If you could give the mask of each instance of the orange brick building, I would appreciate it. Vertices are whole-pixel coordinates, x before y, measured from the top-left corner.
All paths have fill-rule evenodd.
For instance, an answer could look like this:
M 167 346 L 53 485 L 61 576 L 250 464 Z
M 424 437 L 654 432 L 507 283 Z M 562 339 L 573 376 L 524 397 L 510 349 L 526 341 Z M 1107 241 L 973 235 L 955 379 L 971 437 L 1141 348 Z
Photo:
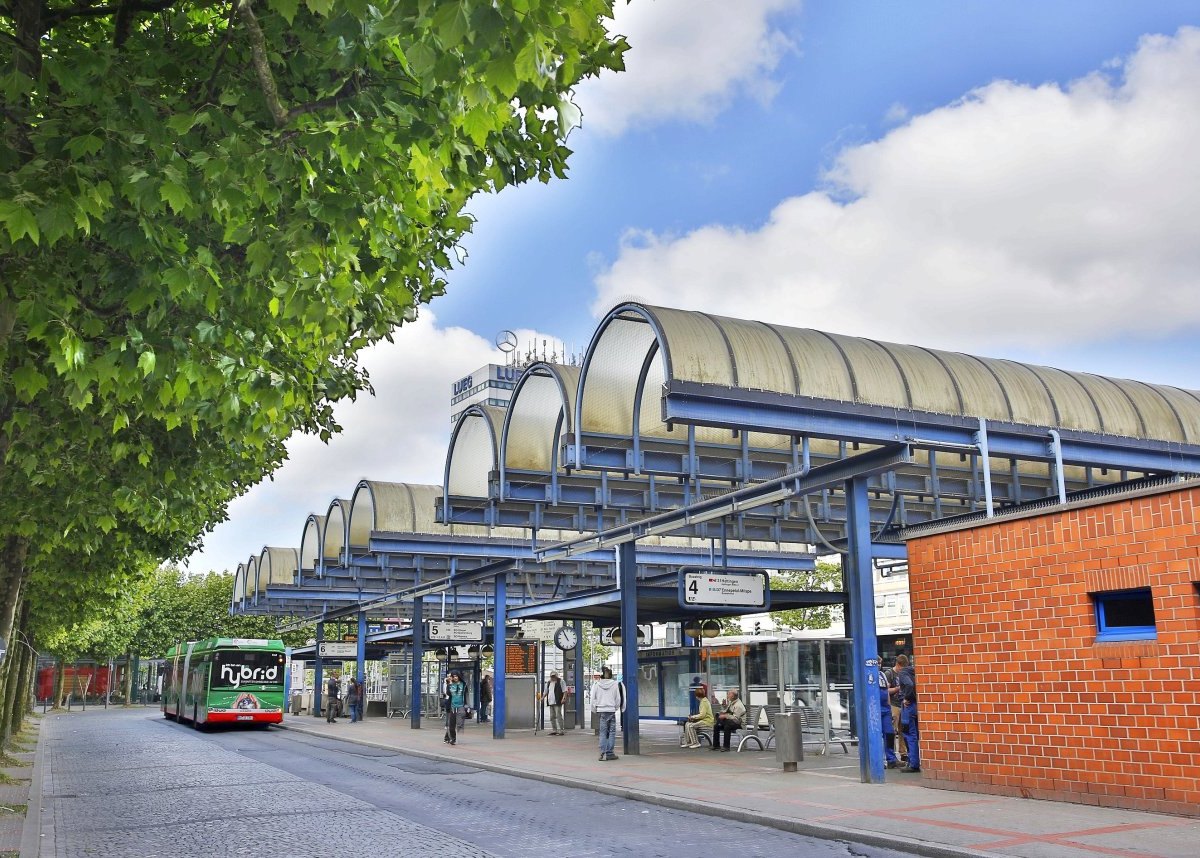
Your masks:
M 1192 480 L 957 525 L 951 524 L 913 536 L 908 543 L 913 626 L 920 701 L 922 767 L 928 782 L 986 792 L 1200 816 L 1200 481 Z

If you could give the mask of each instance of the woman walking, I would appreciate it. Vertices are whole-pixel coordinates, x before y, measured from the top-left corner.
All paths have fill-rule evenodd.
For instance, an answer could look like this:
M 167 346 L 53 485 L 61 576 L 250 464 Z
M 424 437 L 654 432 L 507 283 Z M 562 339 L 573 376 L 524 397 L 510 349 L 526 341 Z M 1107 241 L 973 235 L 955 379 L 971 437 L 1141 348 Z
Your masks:
M 447 730 L 448 744 L 455 745 L 457 740 L 458 729 L 462 727 L 465 719 L 465 686 L 462 681 L 461 674 L 453 670 L 449 675 L 447 686 L 448 705 L 447 720 Z

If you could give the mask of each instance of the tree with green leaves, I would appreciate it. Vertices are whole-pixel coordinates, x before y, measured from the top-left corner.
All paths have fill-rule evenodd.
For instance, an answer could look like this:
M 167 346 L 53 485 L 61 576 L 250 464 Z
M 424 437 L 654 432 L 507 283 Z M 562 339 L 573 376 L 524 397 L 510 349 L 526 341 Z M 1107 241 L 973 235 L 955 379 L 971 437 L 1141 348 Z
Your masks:
M 296 430 L 328 436 L 337 430 L 332 404 L 370 387 L 356 356 L 415 315 L 418 305 L 438 295 L 471 221 L 465 207 L 474 194 L 566 174 L 566 134 L 579 118 L 569 96 L 581 79 L 621 66 L 625 43 L 604 31 L 613 0 L 383 0 L 230 0 L 219 2 L 156 0 L 0 0 L 0 493 L 0 635 L 7 636 L 36 575 L 115 591 L 150 560 L 186 556 L 238 496 L 283 462 L 285 440 Z
M 837 592 L 843 590 L 843 577 L 841 564 L 818 560 L 814 570 L 810 572 L 792 570 L 777 572 L 771 576 L 771 589 L 801 591 L 823 591 Z M 794 630 L 830 628 L 834 621 L 842 619 L 842 606 L 821 606 L 771 612 L 769 616 L 777 627 Z
M 141 656 L 162 657 L 171 646 L 182 641 L 198 640 L 210 637 L 282 638 L 287 645 L 300 646 L 315 634 L 315 628 L 308 626 L 280 635 L 276 630 L 276 617 L 230 614 L 229 607 L 232 601 L 234 577 L 228 574 L 212 572 L 204 575 L 186 576 L 178 567 L 166 566 L 156 571 L 143 604 L 135 620 L 135 631 L 130 641 L 130 650 Z

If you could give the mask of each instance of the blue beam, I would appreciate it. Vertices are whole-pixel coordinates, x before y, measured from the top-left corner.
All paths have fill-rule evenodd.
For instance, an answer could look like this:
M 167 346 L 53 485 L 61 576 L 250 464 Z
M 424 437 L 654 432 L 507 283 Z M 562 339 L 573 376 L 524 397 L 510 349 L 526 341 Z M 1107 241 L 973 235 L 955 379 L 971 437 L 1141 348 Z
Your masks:
M 889 445 L 815 468 L 808 471 L 789 474 L 775 480 L 756 484 L 719 496 L 702 500 L 686 508 L 663 513 L 599 532 L 594 537 L 581 537 L 538 551 L 538 558 L 542 561 L 575 555 L 576 550 L 581 550 L 591 541 L 616 543 L 632 541 L 652 533 L 665 532 L 673 527 L 687 525 L 699 519 L 731 515 L 769 503 L 785 489 L 794 497 L 841 486 L 846 479 L 866 477 L 912 463 L 911 450 L 905 445 Z M 869 508 L 865 522 L 869 526 Z
M 412 729 L 421 729 L 422 687 L 423 676 L 422 665 L 424 657 L 423 622 L 423 600 L 419 598 L 413 602 L 411 627 L 413 631 L 412 637 L 411 650 L 412 655 L 410 669 L 410 725 Z
M 584 673 L 585 665 L 583 655 L 583 625 L 581 620 L 573 620 L 572 625 L 575 634 L 576 646 L 573 652 L 575 679 L 575 692 L 574 696 L 576 729 L 584 729 Z
M 321 715 L 323 688 L 323 661 L 320 655 L 320 645 L 324 639 L 324 622 L 317 622 L 315 631 L 316 649 L 317 654 L 314 666 L 314 681 L 315 685 L 312 697 L 312 706 L 310 714 L 314 717 Z
M 356 667 L 356 678 L 360 682 L 365 681 L 365 671 L 367 632 L 367 616 L 365 611 L 358 611 Z M 360 714 L 360 718 L 365 715 L 366 701 L 365 691 L 363 697 L 363 710 Z
M 622 663 L 622 680 L 625 690 L 625 714 L 621 716 L 624 726 L 623 733 L 624 753 L 628 755 L 640 755 L 640 734 L 638 696 L 637 595 L 637 560 L 636 543 L 630 542 L 620 545 L 618 555 L 618 580 L 621 592 L 620 615 Z
M 506 651 L 507 599 L 507 573 L 501 573 L 495 577 L 494 585 L 495 593 L 495 608 L 493 650 L 494 666 L 493 699 L 493 739 L 505 739 L 506 705 Z
M 873 542 L 871 545 L 871 557 L 880 559 L 903 560 L 908 560 L 907 548 L 906 544 L 886 543 Z
M 663 400 L 663 416 L 666 421 L 819 437 L 878 444 L 905 442 L 921 447 L 974 448 L 979 419 L 890 408 L 759 391 L 736 390 L 692 382 L 671 381 Z M 1200 446 L 1097 434 L 1057 428 L 1061 441 L 1062 458 L 1065 463 L 1141 472 L 1200 473 Z M 995 457 L 1050 462 L 1054 459 L 1048 427 L 988 421 L 989 453 Z
M 874 605 L 871 546 L 866 485 L 860 478 L 847 481 L 849 551 L 846 557 L 846 590 L 850 597 L 847 613 L 852 639 L 852 673 L 854 685 L 855 721 L 859 740 L 860 778 L 863 783 L 884 783 L 884 757 L 880 703 L 878 691 L 879 673 Z
M 527 606 L 510 610 L 508 616 L 515 620 L 536 618 L 544 614 L 549 606 L 553 606 L 554 611 L 575 611 L 598 606 L 611 604 L 620 601 L 621 595 L 619 590 L 612 590 L 552 600 L 551 602 Z

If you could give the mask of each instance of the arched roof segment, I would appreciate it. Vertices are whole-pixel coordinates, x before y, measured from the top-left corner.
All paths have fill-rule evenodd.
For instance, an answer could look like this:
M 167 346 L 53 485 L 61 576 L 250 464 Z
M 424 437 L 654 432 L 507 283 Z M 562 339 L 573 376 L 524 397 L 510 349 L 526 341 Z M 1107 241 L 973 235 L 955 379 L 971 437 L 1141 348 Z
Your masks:
M 448 446 L 444 474 L 446 490 L 451 496 L 488 498 L 488 474 L 498 469 L 499 440 L 504 418 L 504 410 L 495 406 L 481 405 L 472 405 L 461 413 L 456 423 Z
M 442 486 L 432 485 L 361 480 L 353 493 L 349 513 L 349 528 L 352 548 L 369 548 L 370 535 L 377 532 L 426 534 L 487 535 L 487 529 L 477 525 L 454 524 L 447 526 L 436 521 L 437 504 L 443 499 Z
M 268 586 L 281 584 L 288 585 L 296 584 L 298 580 L 298 556 L 296 548 L 280 547 L 264 547 L 258 559 L 259 591 L 265 590 Z
M 747 357 L 756 343 L 768 349 L 779 339 L 757 322 L 758 329 L 723 329 L 719 317 L 698 313 L 655 316 L 638 305 L 624 305 L 605 317 L 591 342 L 582 366 L 574 412 L 576 433 L 629 437 L 635 430 L 645 438 L 680 438 L 662 423 L 658 401 L 663 383 L 683 370 L 685 378 L 734 387 L 746 376 L 758 389 L 777 389 L 786 375 L 770 368 L 768 359 L 760 369 L 746 374 L 741 366 L 751 366 Z M 697 443 L 728 445 L 736 440 L 730 430 L 698 426 L 694 430 Z M 750 439 L 750 445 L 761 449 L 787 447 L 786 437 L 754 433 Z M 773 376 L 777 388 L 765 387 L 758 380 Z M 676 342 L 674 350 L 660 349 L 661 343 Z M 787 355 L 782 344 L 775 351 L 777 355 Z M 705 349 L 705 343 L 713 349 L 710 355 Z
M 326 561 L 341 563 L 346 542 L 346 525 L 349 513 L 350 501 L 346 499 L 338 498 L 331 502 L 326 514 L 322 534 L 320 555 Z
M 326 519 L 324 515 L 311 514 L 307 516 L 303 529 L 299 561 L 301 572 L 311 572 L 316 570 L 320 556 L 321 546 Z
M 1200 392 L 995 359 L 661 307 L 630 303 L 617 306 L 603 319 L 591 343 L 580 384 L 579 418 L 586 431 L 623 433 L 632 415 L 621 411 L 618 389 L 636 378 L 650 349 L 659 349 L 664 382 L 683 381 L 800 395 L 815 398 L 1171 442 L 1200 443 Z
M 501 437 L 500 462 L 502 470 L 512 469 L 547 473 L 556 469 L 556 458 L 560 437 L 571 434 L 575 400 L 580 372 L 578 367 L 537 362 L 526 367 L 516 384 L 505 414 Z
M 239 563 L 235 572 L 231 605 L 234 609 L 244 603 L 246 594 L 246 572 L 244 563 Z
M 245 566 L 246 597 L 256 602 L 258 590 L 258 556 L 251 556 Z

